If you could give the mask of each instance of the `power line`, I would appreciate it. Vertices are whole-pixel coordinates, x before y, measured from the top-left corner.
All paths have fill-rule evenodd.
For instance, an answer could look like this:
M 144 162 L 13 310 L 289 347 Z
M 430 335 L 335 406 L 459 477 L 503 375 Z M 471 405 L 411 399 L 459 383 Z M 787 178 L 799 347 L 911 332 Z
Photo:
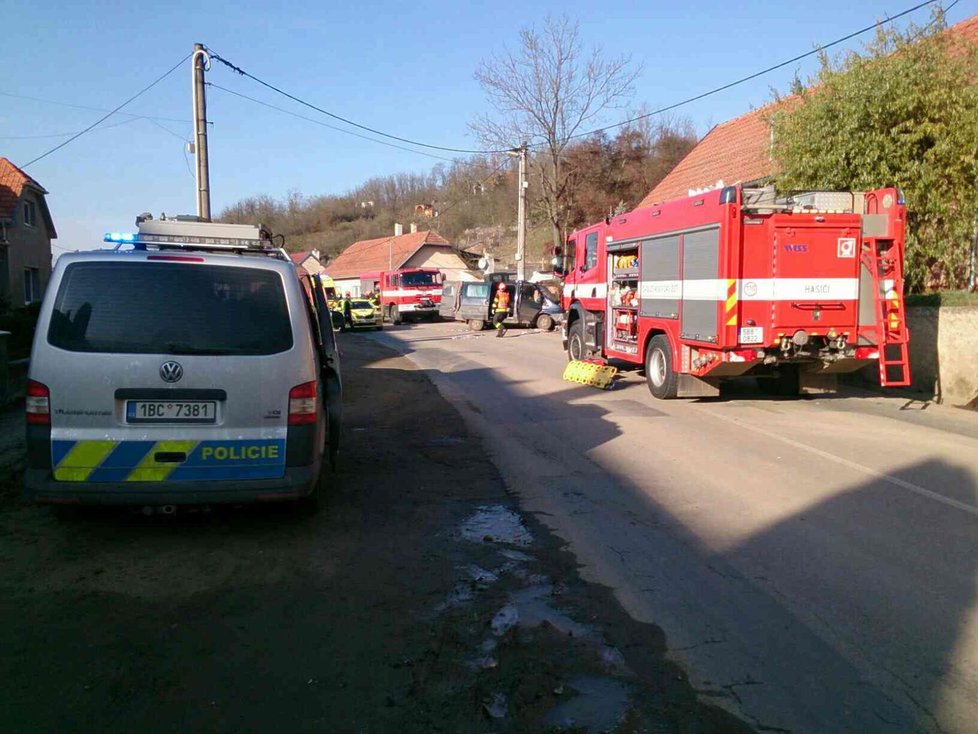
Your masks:
M 23 169 L 55 152 L 69 144 L 94 128 L 137 98 L 154 87 L 188 60 L 192 54 L 188 54 L 176 64 L 158 78 L 99 119 L 91 125 L 34 159 L 23 165 Z
M 167 133 L 173 137 L 180 140 L 185 143 L 191 142 L 186 137 L 174 132 L 165 126 L 153 119 L 149 119 L 149 121 L 161 130 Z
M 469 154 L 493 154 L 507 152 L 503 150 L 490 150 L 462 149 L 428 144 L 394 135 L 363 125 L 324 109 L 291 94 L 249 73 L 225 59 L 211 49 L 205 47 L 211 58 L 218 61 L 237 73 L 250 79 L 300 104 L 344 123 L 371 133 L 419 147 L 450 152 Z
M 888 24 L 926 6 L 934 4 L 938 0 L 927 0 L 895 15 L 848 34 L 829 43 L 818 46 L 812 50 L 721 86 L 647 113 L 603 127 L 570 136 L 569 140 L 590 136 L 636 122 L 680 107 L 724 91 L 821 52 L 883 25 Z M 534 147 L 541 147 L 546 144 L 538 143 Z M 948 9 L 954 6 L 958 0 L 954 1 Z
M 321 121 L 263 101 L 224 87 L 212 82 L 205 83 L 211 87 L 252 102 L 288 115 L 343 133 L 390 147 L 414 153 L 438 160 L 453 162 L 453 159 L 417 150 L 374 138 Z
M 510 163 L 510 159 L 504 158 L 501 163 L 494 168 L 487 176 L 474 185 L 479 188 L 491 179 L 504 167 Z M 450 203 L 438 212 L 439 216 L 450 210 L 454 207 L 466 200 L 467 199 L 458 199 L 455 201 Z
M 0 96 L 34 101 L 49 104 L 70 108 L 101 112 L 105 112 L 109 109 L 63 102 L 30 96 L 0 91 Z M 128 113 L 120 112 L 119 114 L 134 118 L 158 120 L 166 122 L 173 122 L 188 123 L 192 122 L 191 120 L 167 117 L 143 115 L 132 113 Z
M 78 134 L 76 132 L 67 132 L 67 133 L 21 136 L 0 136 L 0 139 L 7 140 L 20 140 L 45 139 L 67 137 Z M 98 131 L 106 130 L 135 122 L 140 118 L 131 118 L 119 122 L 97 128 Z

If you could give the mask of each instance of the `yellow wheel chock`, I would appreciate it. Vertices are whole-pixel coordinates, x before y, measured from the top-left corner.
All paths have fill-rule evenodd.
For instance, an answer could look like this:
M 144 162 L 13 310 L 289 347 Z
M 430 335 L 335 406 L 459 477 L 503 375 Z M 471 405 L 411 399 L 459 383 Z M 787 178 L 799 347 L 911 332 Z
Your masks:
M 617 372 L 617 368 L 601 363 L 579 360 L 572 360 L 567 365 L 563 374 L 563 379 L 568 381 L 601 389 L 610 389 L 613 379 Z

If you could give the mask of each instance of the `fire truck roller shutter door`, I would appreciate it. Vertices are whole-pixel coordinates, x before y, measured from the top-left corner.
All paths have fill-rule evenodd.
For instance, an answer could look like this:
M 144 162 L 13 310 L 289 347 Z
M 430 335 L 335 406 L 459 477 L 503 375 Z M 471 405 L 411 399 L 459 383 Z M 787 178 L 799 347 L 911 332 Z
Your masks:
M 719 250 L 719 227 L 683 234 L 683 289 L 681 319 L 681 334 L 683 338 L 716 343 L 718 336 L 718 302 L 726 299 L 725 288 L 717 292 L 718 276 Z
M 644 241 L 641 245 L 640 270 L 640 316 L 667 318 L 678 318 L 682 284 L 680 278 L 679 235 L 673 235 Z

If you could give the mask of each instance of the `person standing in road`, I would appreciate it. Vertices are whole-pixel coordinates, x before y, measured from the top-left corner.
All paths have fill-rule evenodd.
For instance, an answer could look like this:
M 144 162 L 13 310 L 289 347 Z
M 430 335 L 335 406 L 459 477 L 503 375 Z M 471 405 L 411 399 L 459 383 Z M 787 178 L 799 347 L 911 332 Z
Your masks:
M 502 336 L 506 333 L 505 319 L 509 316 L 510 302 L 510 294 L 504 282 L 499 282 L 493 303 L 493 323 L 497 331 L 497 338 Z
M 351 296 L 350 292 L 346 292 L 342 304 L 342 309 L 345 327 L 351 330 L 353 329 L 352 316 L 352 309 Z

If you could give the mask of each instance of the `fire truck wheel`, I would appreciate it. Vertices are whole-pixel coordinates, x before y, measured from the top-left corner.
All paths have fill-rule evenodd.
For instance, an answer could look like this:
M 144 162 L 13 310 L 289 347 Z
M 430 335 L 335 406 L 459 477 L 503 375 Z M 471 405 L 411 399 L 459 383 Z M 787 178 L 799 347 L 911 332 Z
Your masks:
M 783 397 L 794 397 L 799 395 L 800 391 L 800 373 L 798 365 L 780 365 L 777 376 L 774 380 L 773 392 L 776 396 Z
M 541 330 L 548 331 L 548 332 L 553 330 L 555 325 L 553 318 L 548 314 L 540 314 L 536 321 L 535 327 Z
M 673 399 L 677 397 L 678 389 L 678 376 L 672 367 L 672 351 L 668 338 L 664 335 L 660 334 L 653 337 L 648 346 L 645 363 L 647 381 L 651 394 L 658 399 Z
M 391 304 L 389 311 L 389 318 L 392 324 L 396 325 L 400 325 L 403 320 L 398 308 L 396 304 Z
M 568 338 L 567 347 L 569 360 L 579 360 L 585 358 L 584 335 L 582 322 L 578 320 L 571 325 L 568 332 Z

